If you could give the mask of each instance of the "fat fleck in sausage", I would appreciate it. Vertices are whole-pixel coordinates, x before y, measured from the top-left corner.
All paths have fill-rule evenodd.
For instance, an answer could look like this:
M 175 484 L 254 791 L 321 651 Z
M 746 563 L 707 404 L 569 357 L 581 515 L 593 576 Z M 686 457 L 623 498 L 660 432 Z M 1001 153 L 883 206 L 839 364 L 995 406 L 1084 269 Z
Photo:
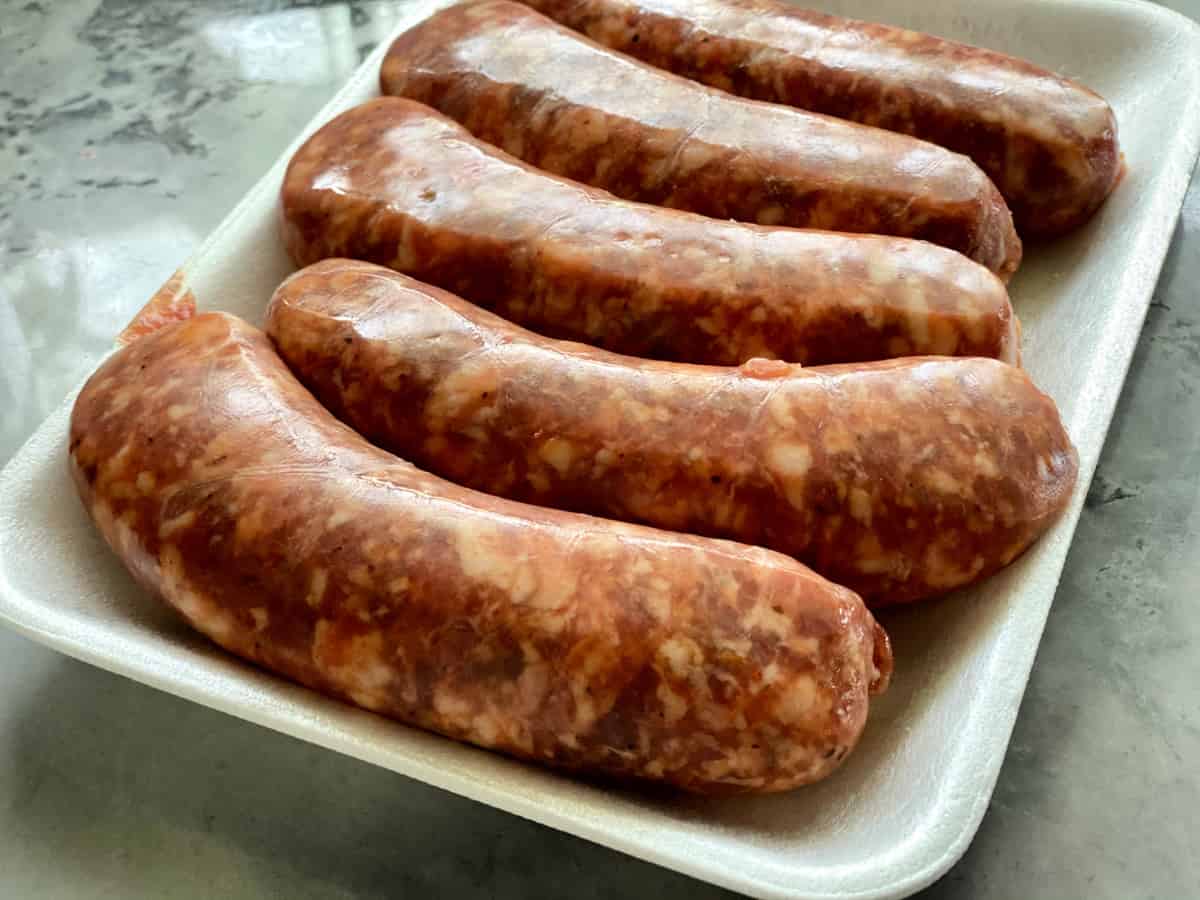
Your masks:
M 1054 237 L 1088 221 L 1113 189 L 1122 171 L 1115 117 L 1109 105 L 1093 91 L 1023 60 L 904 29 L 827 15 L 775 0 L 523 0 L 531 6 L 607 46 L 673 72 L 749 98 L 775 102 L 912 135 L 971 157 L 989 174 L 1009 204 L 1019 232 L 1027 238 Z
M 334 413 L 376 442 L 453 481 L 511 498 L 763 545 L 790 554 L 877 605 L 915 600 L 967 584 L 1008 564 L 1047 528 L 1068 501 L 1076 476 L 1077 458 L 1053 403 L 1018 369 L 993 360 L 922 358 L 811 370 L 757 359 L 735 369 L 643 361 L 534 335 L 449 294 L 369 263 L 332 259 L 295 274 L 279 288 L 269 308 L 267 328 L 287 363 Z
M 891 668 L 887 639 L 858 598 L 784 556 L 749 547 L 526 506 L 451 485 L 381 451 L 332 418 L 290 374 L 262 333 L 230 315 L 211 313 L 163 328 L 116 352 L 89 381 L 76 402 L 69 429 L 72 470 L 84 504 L 107 541 L 133 574 L 221 647 L 313 688 L 432 731 L 531 760 L 576 770 L 658 780 L 694 791 L 780 791 L 829 775 L 855 743 L 867 717 L 869 690 L 883 688 Z
M 611 192 L 619 197 L 691 211 L 718 218 L 846 232 L 887 234 L 928 240 L 962 252 L 1006 278 L 1017 268 L 1022 250 L 1007 205 L 988 177 L 970 159 L 914 138 L 785 107 L 743 99 L 667 73 L 597 45 L 524 6 L 507 0 L 470 0 L 437 13 L 396 40 L 381 67 L 382 92 L 417 99 L 456 119 L 475 135 L 540 168 Z
M 354 257 L 381 263 L 454 292 L 509 319 L 548 335 L 593 343 L 622 353 L 687 362 L 735 365 L 757 355 L 808 364 L 919 354 L 996 356 L 1010 361 L 1017 357 L 1016 323 L 1004 287 L 991 273 L 954 252 L 930 244 L 896 238 L 844 235 L 741 224 L 620 200 L 607 193 L 543 173 L 475 139 L 459 125 L 423 105 L 401 98 L 380 98 L 342 114 L 317 132 L 294 156 L 283 182 L 282 201 L 285 243 L 299 266 L 329 257 Z

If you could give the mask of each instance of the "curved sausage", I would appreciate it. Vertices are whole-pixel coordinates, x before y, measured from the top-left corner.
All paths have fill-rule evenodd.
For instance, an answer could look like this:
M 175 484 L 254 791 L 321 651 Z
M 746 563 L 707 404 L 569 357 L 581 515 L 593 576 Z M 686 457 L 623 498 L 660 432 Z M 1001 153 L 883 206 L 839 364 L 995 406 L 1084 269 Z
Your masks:
M 285 360 L 330 410 L 371 439 L 454 481 L 511 498 L 763 545 L 787 553 L 877 605 L 915 600 L 968 584 L 1008 564 L 1048 527 L 1068 501 L 1076 476 L 1077 458 L 1053 403 L 1018 369 L 992 360 L 921 358 L 853 366 L 806 369 L 758 359 L 731 370 L 645 361 L 539 337 L 451 295 L 368 263 L 332 259 L 295 274 L 278 289 L 269 308 L 267 328 Z
M 688 362 L 736 365 L 756 355 L 809 364 L 919 354 L 1017 356 L 1016 322 L 1004 287 L 991 273 L 954 252 L 922 242 L 745 225 L 619 200 L 607 193 L 543 173 L 475 139 L 459 125 L 419 103 L 399 98 L 380 98 L 342 114 L 313 135 L 291 160 L 282 189 L 284 239 L 299 266 L 329 257 L 354 257 L 381 263 L 454 292 L 509 319 L 552 336 L 597 344 L 620 353 Z
M 435 732 L 545 764 L 608 775 L 654 779 L 694 791 L 779 791 L 819 779 L 834 770 L 857 740 L 868 713 L 868 691 L 882 689 L 891 670 L 887 639 L 857 597 L 781 555 L 754 548 L 525 506 L 448 484 L 376 448 L 332 418 L 288 372 L 264 334 L 232 316 L 213 313 L 161 329 L 114 354 L 88 382 L 75 403 L 70 426 L 71 467 L 82 499 L 97 526 L 127 567 L 202 632 L 229 651 L 325 693 Z
M 382 93 L 405 96 L 429 105 L 463 124 L 470 132 L 541 169 L 610 191 L 620 197 L 725 219 L 845 232 L 886 234 L 927 240 L 959 251 L 1006 278 L 1018 267 L 1022 249 L 1009 210 L 990 179 L 970 159 L 913 138 L 784 107 L 742 99 L 669 74 L 599 46 L 522 5 L 506 0 L 468 0 L 433 15 L 395 40 L 381 67 Z
M 1023 60 L 904 29 L 822 14 L 779 0 L 524 0 L 527 4 L 607 46 L 677 74 L 750 98 L 780 103 L 918 137 L 971 157 L 992 179 L 1008 203 L 1019 232 L 1027 238 L 1053 238 L 1086 222 L 1109 195 L 1123 173 L 1115 116 L 1106 101 L 1091 90 Z

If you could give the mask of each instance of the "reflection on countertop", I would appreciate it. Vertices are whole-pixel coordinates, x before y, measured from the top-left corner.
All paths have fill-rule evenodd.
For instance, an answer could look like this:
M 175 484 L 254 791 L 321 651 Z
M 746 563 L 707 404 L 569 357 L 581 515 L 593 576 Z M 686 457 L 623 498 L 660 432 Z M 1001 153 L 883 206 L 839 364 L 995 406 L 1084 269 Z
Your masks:
M 353 897 L 718 897 L 722 891 L 69 661 L 0 628 L 0 882 L 5 896 Z M 278 0 L 14 2 L 4 6 L 0 40 L 0 463 L 98 362 L 121 327 L 259 177 L 373 46 L 413 8 L 406 2 L 303 3 Z M 1193 184 L 1083 517 L 989 814 L 965 860 L 927 894 L 932 897 L 1193 896 L 1200 888 L 1195 811 L 1200 805 L 1200 701 L 1195 691 L 1200 589 L 1200 294 L 1200 188 Z M 1200 0 L 1176 0 L 1168 5 L 1200 18 Z
M 296 7 L 267 3 L 26 3 L 0 27 L 0 403 L 0 460 L 7 460 L 31 431 L 92 368 L 133 312 L 186 257 L 264 171 L 411 4 L 378 2 Z

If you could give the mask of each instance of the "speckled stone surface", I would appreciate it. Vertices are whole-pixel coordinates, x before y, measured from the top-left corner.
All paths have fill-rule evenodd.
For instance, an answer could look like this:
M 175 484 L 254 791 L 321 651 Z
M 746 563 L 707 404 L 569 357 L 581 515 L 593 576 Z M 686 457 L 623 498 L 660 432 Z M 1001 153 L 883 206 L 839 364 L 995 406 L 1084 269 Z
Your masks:
M 5 898 L 256 897 L 729 897 L 711 887 L 98 671 L 0 630 L 0 895 Z M 135 309 L 198 244 L 395 21 L 402 3 L 120 2 L 25 3 L 6 0 L 0 10 L 0 463 L 94 364 Z M 1200 897 L 1200 424 L 1200 187 L 1193 183 L 1054 606 L 991 808 L 967 856 L 927 897 Z M 1168 5 L 1200 19 L 1200 0 L 1176 0 Z

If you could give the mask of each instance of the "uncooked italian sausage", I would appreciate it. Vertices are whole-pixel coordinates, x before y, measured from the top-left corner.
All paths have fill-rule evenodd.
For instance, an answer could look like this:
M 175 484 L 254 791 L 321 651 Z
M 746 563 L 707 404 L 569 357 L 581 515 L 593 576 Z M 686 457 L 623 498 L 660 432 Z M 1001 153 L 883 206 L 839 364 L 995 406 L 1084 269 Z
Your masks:
M 835 769 L 857 740 L 868 713 L 868 692 L 884 687 L 891 667 L 887 639 L 857 596 L 772 551 L 520 505 L 449 484 L 376 448 L 330 416 L 287 370 L 263 333 L 229 315 L 209 313 L 143 337 L 112 356 L 83 387 L 69 425 L 72 471 L 86 508 L 112 548 L 135 576 L 223 648 L 315 689 L 426 729 L 534 761 L 589 772 L 660 780 L 692 791 L 778 791 L 816 780 Z
M 607 46 L 673 72 L 745 97 L 775 102 L 912 135 L 971 157 L 990 175 L 1010 207 L 1019 232 L 1029 238 L 1057 236 L 1087 221 L 1110 193 L 1123 172 L 1115 117 L 1109 105 L 1093 91 L 1023 60 L 904 29 L 817 13 L 784 0 L 523 0 L 531 6 Z
M 742 99 L 667 73 L 607 49 L 510 0 L 470 0 L 439 12 L 397 38 L 381 67 L 382 92 L 417 99 L 459 121 L 473 134 L 542 169 L 607 190 L 620 197 L 741 221 L 848 232 L 885 234 L 929 240 L 961 252 L 1006 278 L 1017 268 L 1022 250 L 1007 205 L 988 177 L 970 159 L 910 137 L 776 105 Z
M 329 257 L 354 257 L 381 263 L 454 292 L 509 319 L 551 336 L 594 343 L 622 353 L 687 362 L 735 365 L 758 355 L 807 364 L 921 354 L 993 356 L 1013 361 L 1017 355 L 1016 323 L 1003 285 L 986 269 L 943 247 L 897 238 L 846 235 L 741 224 L 620 200 L 603 191 L 542 173 L 471 136 L 458 124 L 423 105 L 401 98 L 380 98 L 344 113 L 313 135 L 291 160 L 281 191 L 286 246 L 299 266 Z
M 285 360 L 328 408 L 372 440 L 453 481 L 511 498 L 763 545 L 790 554 L 877 605 L 915 600 L 968 584 L 1005 566 L 1030 545 L 1066 505 L 1076 478 L 1077 458 L 1053 403 L 1021 370 L 992 360 L 927 358 L 812 369 L 756 359 L 736 369 L 644 361 L 537 336 L 449 294 L 369 263 L 332 259 L 301 271 L 280 286 L 269 307 L 267 328 Z

